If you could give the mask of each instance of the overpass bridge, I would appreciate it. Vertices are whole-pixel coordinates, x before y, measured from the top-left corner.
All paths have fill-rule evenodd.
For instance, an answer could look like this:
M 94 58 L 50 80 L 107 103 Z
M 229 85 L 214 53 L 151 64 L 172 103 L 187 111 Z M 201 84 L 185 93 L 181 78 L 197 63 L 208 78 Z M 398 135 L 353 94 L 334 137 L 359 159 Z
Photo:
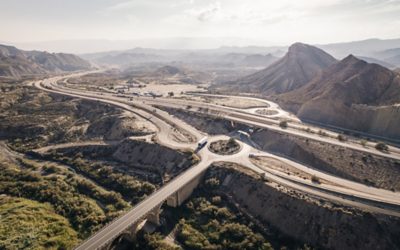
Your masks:
M 127 235 L 133 238 L 137 231 L 138 225 L 142 223 L 145 219 L 157 225 L 160 225 L 159 215 L 161 206 L 165 203 L 169 206 L 176 207 L 180 205 L 188 198 L 189 198 L 193 191 L 198 185 L 211 162 L 203 159 L 199 164 L 192 167 L 178 176 L 145 199 L 123 215 L 111 222 L 79 245 L 75 250 L 78 250 L 110 249 L 113 243 L 122 235 Z
M 233 156 L 218 156 L 208 151 L 204 151 L 200 152 L 201 160 L 199 164 L 194 166 L 175 178 L 120 217 L 119 217 L 107 225 L 83 242 L 75 249 L 108 249 L 123 235 L 134 236 L 138 227 L 143 221 L 147 220 L 155 224 L 160 224 L 159 217 L 161 206 L 165 203 L 173 207 L 181 205 L 191 194 L 200 181 L 208 167 L 215 161 L 221 161 L 228 160 L 242 165 L 256 171 L 256 173 L 266 173 L 268 177 L 277 182 L 282 183 L 297 190 L 299 190 L 332 200 L 336 200 L 343 203 L 342 194 L 349 196 L 352 200 L 358 198 L 381 202 L 385 206 L 393 201 L 398 205 L 398 198 L 396 194 L 385 192 L 358 184 L 342 180 L 336 180 L 338 184 L 347 188 L 339 188 L 335 186 L 331 186 L 326 190 L 336 192 L 335 195 L 329 195 L 314 188 L 309 182 L 305 188 L 303 183 L 299 186 L 299 181 L 290 176 L 285 176 L 285 179 L 273 174 L 269 174 L 255 166 L 248 159 L 251 147 L 249 146 L 246 151 L 242 149 L 240 153 Z M 184 131 L 199 137 L 198 133 L 191 127 L 181 122 L 177 123 L 174 118 L 161 111 L 157 111 L 157 114 L 152 121 L 156 123 L 159 130 L 158 137 L 165 144 L 175 148 L 190 147 L 194 143 L 175 143 L 167 137 L 169 129 L 174 123 L 179 125 Z M 77 93 L 74 91 L 46 90 L 48 91 L 91 100 L 100 101 L 121 107 L 126 110 L 143 115 L 151 110 L 147 107 L 148 101 L 140 104 L 140 110 L 136 109 L 117 98 L 100 96 L 97 94 L 83 93 Z M 267 126 L 264 120 L 246 115 L 234 113 L 235 116 L 227 114 L 224 117 L 233 122 L 244 122 L 252 125 Z M 371 205 L 359 204 L 351 201 L 352 206 L 371 209 Z M 377 212 L 388 212 L 386 208 L 383 208 Z M 391 158 L 400 157 L 396 154 L 391 154 Z M 34 85 L 42 89 L 39 82 Z M 213 136 L 213 139 L 222 139 L 217 136 Z M 355 147 L 355 145 L 344 145 L 348 147 Z M 378 211 L 375 206 L 372 211 Z M 400 215 L 396 211 L 396 217 Z M 167 105 L 177 105 L 168 103 Z M 376 155 L 380 152 L 374 152 Z M 366 151 L 366 149 L 360 149 Z

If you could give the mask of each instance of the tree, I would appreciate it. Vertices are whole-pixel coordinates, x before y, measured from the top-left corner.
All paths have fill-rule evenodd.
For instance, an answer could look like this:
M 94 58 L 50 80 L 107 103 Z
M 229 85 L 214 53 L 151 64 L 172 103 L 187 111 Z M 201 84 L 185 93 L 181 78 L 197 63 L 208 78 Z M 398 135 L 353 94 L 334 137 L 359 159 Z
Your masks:
M 347 140 L 347 139 L 344 135 L 340 134 L 338 134 L 337 139 L 342 142 Z
M 316 176 L 314 174 L 311 178 L 311 180 L 314 184 L 315 183 L 319 184 L 320 183 L 320 179 Z
M 288 126 L 288 122 L 286 121 L 281 121 L 279 124 L 280 127 L 283 128 L 287 128 Z
M 367 143 L 367 141 L 365 140 L 361 140 L 360 143 L 363 147 L 366 147 Z
M 236 142 L 234 138 L 230 138 L 228 141 L 228 145 L 233 146 L 237 145 L 236 144 Z
M 175 96 L 174 95 L 174 92 L 168 92 L 168 96 L 171 97 Z
M 386 144 L 382 142 L 378 142 L 375 146 L 376 149 L 380 151 L 388 151 L 389 149 L 389 148 Z

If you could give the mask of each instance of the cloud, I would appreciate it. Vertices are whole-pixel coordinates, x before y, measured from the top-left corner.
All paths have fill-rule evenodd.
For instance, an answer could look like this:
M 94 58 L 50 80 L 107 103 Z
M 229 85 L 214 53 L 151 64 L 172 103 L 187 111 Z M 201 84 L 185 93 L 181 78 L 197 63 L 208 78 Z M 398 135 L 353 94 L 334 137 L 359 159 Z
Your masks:
M 196 11 L 197 10 L 192 11 L 192 15 L 193 13 L 199 21 L 208 21 L 216 17 L 219 12 L 220 12 L 221 8 L 221 6 L 220 2 L 216 2 L 216 3 L 210 5 L 204 9 L 203 9 Z

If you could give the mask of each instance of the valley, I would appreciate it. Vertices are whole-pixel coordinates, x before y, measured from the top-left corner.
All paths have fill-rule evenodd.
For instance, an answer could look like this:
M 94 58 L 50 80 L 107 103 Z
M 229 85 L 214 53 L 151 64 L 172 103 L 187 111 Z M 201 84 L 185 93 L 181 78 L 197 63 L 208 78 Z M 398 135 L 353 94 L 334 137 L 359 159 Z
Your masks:
M 8 46 L 0 47 L 8 65 L 1 73 L 0 128 L 0 249 L 319 249 L 398 249 L 400 230 L 400 166 L 399 129 L 400 77 L 395 71 L 350 55 L 340 61 L 318 47 L 295 42 L 281 58 L 270 53 L 264 54 L 199 51 L 188 55 L 187 51 L 146 49 L 82 55 L 91 62 L 74 55 L 20 50 Z M 21 68 L 25 63 L 33 68 Z

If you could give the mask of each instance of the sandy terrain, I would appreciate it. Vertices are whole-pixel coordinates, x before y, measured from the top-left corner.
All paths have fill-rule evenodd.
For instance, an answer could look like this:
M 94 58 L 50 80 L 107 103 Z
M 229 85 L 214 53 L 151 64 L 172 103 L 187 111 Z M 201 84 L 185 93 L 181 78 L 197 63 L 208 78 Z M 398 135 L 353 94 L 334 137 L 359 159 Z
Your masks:
M 129 90 L 125 90 L 127 94 L 128 93 L 132 93 L 134 92 L 143 94 L 147 92 L 152 92 L 159 95 L 167 96 L 169 92 L 173 92 L 175 97 L 176 96 L 181 96 L 185 92 L 197 92 L 204 91 L 206 90 L 202 87 L 198 85 L 188 84 L 164 84 L 150 83 L 152 84 L 143 85 L 141 85 L 145 87 L 138 88 L 136 87 L 129 88 Z
M 235 108 L 239 108 L 244 109 L 258 107 L 264 107 L 266 108 L 270 106 L 266 103 L 256 100 L 232 97 L 222 97 L 200 96 L 186 96 L 183 98 L 190 100 L 197 101 L 224 106 Z

